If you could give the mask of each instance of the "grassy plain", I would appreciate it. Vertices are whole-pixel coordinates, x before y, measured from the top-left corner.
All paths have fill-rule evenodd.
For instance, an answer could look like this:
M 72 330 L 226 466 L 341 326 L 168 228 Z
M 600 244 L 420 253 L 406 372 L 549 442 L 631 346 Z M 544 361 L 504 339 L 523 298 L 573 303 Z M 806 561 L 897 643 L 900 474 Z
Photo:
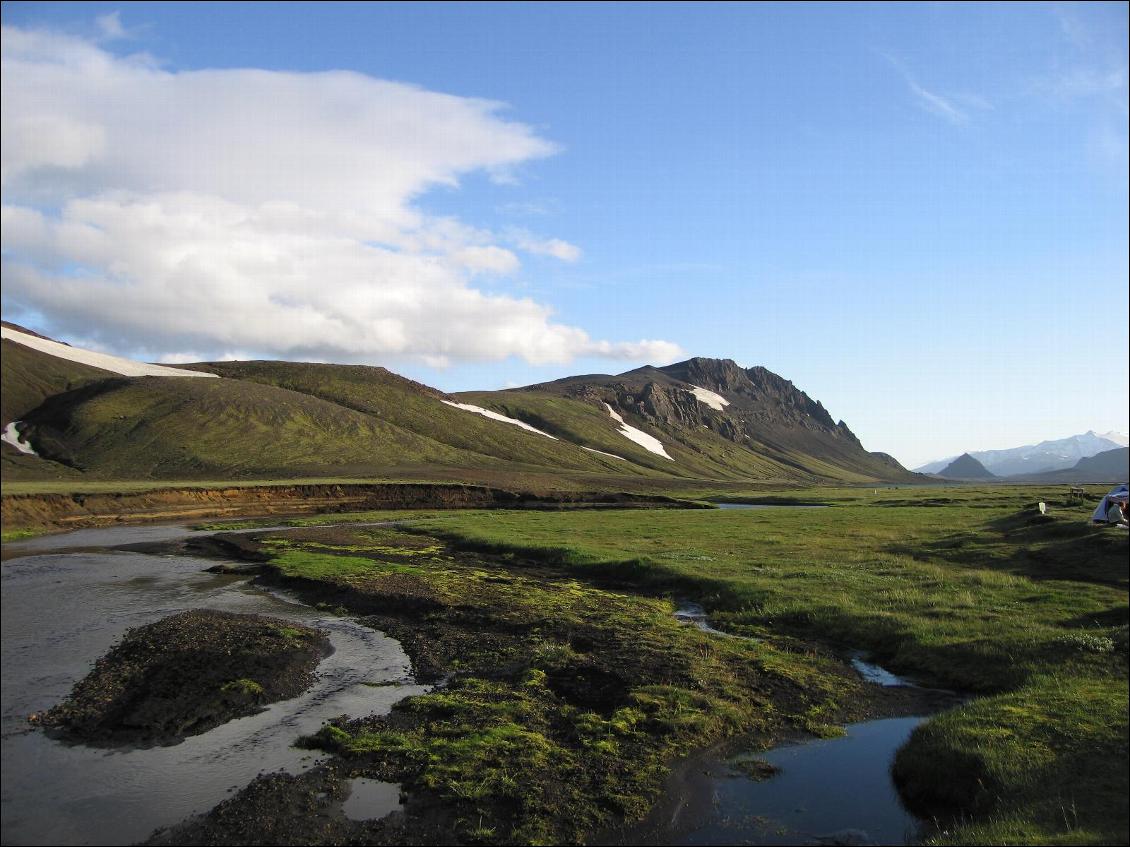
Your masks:
M 316 529 L 267 542 L 281 572 L 336 591 L 404 641 L 419 666 L 456 674 L 445 691 L 408 701 L 387 721 L 328 728 L 321 742 L 438 796 L 455 809 L 462 836 L 483 841 L 571 840 L 619 815 L 637 816 L 654 797 L 665 764 L 673 755 L 728 735 L 754 731 L 767 739 L 786 725 L 821 732 L 866 710 L 860 685 L 812 644 L 868 650 L 893 670 L 977 697 L 923 724 L 897 758 L 894 771 L 908 801 L 940 823 L 934 840 L 945 843 L 1124 843 L 1127 839 L 1127 535 L 1087 524 L 1090 506 L 1068 506 L 1055 488 L 825 489 L 775 495 L 828 502 L 826 510 L 772 510 L 443 513 L 392 529 Z M 705 605 L 716 627 L 760 640 L 710 638 L 672 622 L 670 598 L 690 598 Z M 1040 498 L 1051 506 L 1045 517 L 1035 509 Z

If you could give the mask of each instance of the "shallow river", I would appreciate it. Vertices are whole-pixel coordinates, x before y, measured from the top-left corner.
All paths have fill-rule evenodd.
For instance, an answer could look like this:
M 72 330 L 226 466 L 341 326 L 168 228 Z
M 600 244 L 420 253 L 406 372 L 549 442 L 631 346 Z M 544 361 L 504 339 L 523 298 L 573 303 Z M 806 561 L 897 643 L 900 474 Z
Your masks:
M 145 839 L 157 827 L 175 824 L 191 814 L 206 811 L 263 772 L 283 769 L 294 773 L 311 766 L 319 755 L 290 746 L 298 736 L 316 731 L 329 717 L 387 712 L 398 699 L 428 690 L 412 681 L 410 663 L 397 641 L 352 622 L 312 608 L 283 593 L 251 587 L 248 577 L 205 573 L 216 560 L 108 551 L 59 552 L 67 548 L 92 548 L 181 537 L 192 533 L 181 527 L 139 527 L 81 531 L 8 546 L 30 553 L 2 564 L 2 780 L 1 796 L 3 844 L 123 844 Z M 127 630 L 193 607 L 262 614 L 305 623 L 328 631 L 334 652 L 318 665 L 316 683 L 304 694 L 165 748 L 104 750 L 54 741 L 28 724 L 27 715 L 56 705 Z M 390 812 L 395 806 L 395 791 L 386 791 Z

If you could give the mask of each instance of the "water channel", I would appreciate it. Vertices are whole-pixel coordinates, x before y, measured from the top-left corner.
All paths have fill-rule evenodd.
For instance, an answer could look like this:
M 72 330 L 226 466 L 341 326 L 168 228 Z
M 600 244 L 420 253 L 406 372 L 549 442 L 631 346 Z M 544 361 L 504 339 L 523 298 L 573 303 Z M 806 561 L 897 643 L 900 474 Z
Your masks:
M 872 720 L 848 725 L 843 737 L 812 740 L 783 745 L 764 752 L 738 752 L 704 773 L 709 800 L 705 807 L 689 811 L 690 820 L 662 829 L 659 842 L 680 845 L 784 845 L 805 844 L 900 845 L 920 842 L 926 824 L 904 808 L 889 773 L 895 754 L 927 715 Z M 859 651 L 849 654 L 850 665 L 868 683 L 888 688 L 916 687 L 914 683 L 867 660 L 867 654 Z M 683 600 L 674 612 L 678 621 L 719 637 L 740 637 L 714 629 L 702 605 Z
M 397 700 L 428 690 L 412 681 L 410 663 L 397 641 L 351 621 L 302 604 L 287 594 L 251 586 L 248 577 L 207 573 L 214 560 L 95 549 L 122 544 L 170 540 L 192 534 L 183 527 L 138 527 L 83 531 L 34 539 L 7 548 L 29 554 L 4 562 L 2 570 L 2 642 L 3 684 L 0 706 L 2 758 L 1 808 L 4 844 L 124 844 L 145 839 L 155 828 L 174 824 L 195 813 L 203 813 L 263 772 L 281 770 L 296 773 L 313 765 L 320 756 L 292 747 L 295 738 L 316 731 L 325 720 L 344 714 L 386 713 Z M 56 705 L 127 630 L 193 607 L 269 615 L 327 630 L 335 651 L 318 665 L 315 685 L 299 696 L 168 747 L 98 749 L 56 741 L 27 724 L 28 715 Z M 366 802 L 366 814 L 377 817 L 398 807 L 395 788 L 378 790 L 382 803 Z

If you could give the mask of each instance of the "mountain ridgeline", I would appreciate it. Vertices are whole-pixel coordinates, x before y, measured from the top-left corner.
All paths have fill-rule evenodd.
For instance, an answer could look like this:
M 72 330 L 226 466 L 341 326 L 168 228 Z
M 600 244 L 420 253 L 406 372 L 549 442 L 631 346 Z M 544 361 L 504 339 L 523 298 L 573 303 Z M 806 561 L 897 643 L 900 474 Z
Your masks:
M 1099 433 L 1089 431 L 1082 434 L 1007 449 L 972 451 L 968 453 L 995 477 L 1015 477 L 1020 478 L 1057 471 L 1072 469 L 1083 459 L 1108 451 L 1128 446 L 1125 437 L 1115 432 Z M 928 463 L 914 470 L 921 473 L 945 475 L 941 471 L 954 461 L 954 457 Z
M 781 377 L 761 367 L 745 369 L 731 361 L 698 358 L 665 367 L 644 367 L 618 375 L 579 376 L 519 389 L 449 395 L 379 367 L 268 361 L 216 362 L 180 366 L 218 379 L 170 379 L 168 375 L 127 376 L 90 366 L 91 352 L 69 347 L 34 348 L 22 327 L 8 324 L 3 342 L 4 479 L 173 479 L 418 478 L 492 482 L 534 476 L 572 486 L 613 478 L 660 483 L 665 479 L 819 481 L 909 481 L 916 478 L 886 454 L 867 452 L 844 422 L 835 422 L 824 407 Z
M 841 479 L 908 479 L 906 471 L 888 455 L 867 452 L 844 422 L 836 422 L 821 404 L 783 378 L 761 367 L 743 369 L 731 360 L 696 358 L 665 367 L 646 366 L 617 376 L 597 375 L 578 376 L 509 391 L 464 394 L 475 403 L 489 404 L 516 417 L 548 424 L 554 401 L 564 399 L 594 409 L 611 409 L 641 423 L 658 436 L 675 462 L 692 467 L 705 477 L 764 476 L 769 473 L 797 473 Z M 651 457 L 650 463 L 662 469 L 664 460 Z

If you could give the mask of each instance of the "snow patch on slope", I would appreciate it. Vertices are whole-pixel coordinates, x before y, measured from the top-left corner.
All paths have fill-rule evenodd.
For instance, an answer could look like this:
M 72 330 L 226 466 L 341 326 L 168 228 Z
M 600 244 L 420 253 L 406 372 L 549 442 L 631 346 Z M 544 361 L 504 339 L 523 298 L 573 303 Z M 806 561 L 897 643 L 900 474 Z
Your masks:
M 28 442 L 24 441 L 22 435 L 18 432 L 17 427 L 21 422 L 19 421 L 13 421 L 6 426 L 0 436 L 0 440 L 14 447 L 22 453 L 29 455 L 38 456 L 35 450 Z
M 667 454 L 663 444 L 656 438 L 640 430 L 625 423 L 621 415 L 614 410 L 609 404 L 603 403 L 605 407 L 613 419 L 621 425 L 620 434 L 651 452 L 673 461 L 672 457 Z
M 720 395 L 707 389 L 698 386 L 692 385 L 691 391 L 699 401 L 716 410 L 722 411 L 725 406 L 729 405 L 729 401 L 724 398 Z
M 88 365 L 128 377 L 150 376 L 173 377 L 207 377 L 218 378 L 216 374 L 180 369 L 151 364 L 74 347 L 44 338 L 16 331 L 6 327 L 0 327 L 0 337 L 55 357 Z
M 518 426 L 525 430 L 555 440 L 559 439 L 522 421 L 502 415 L 496 412 L 471 404 L 466 404 L 443 400 L 442 402 L 449 406 L 481 415 L 490 419 Z
M 589 452 L 612 458 L 619 459 L 617 460 L 628 461 L 624 457 L 609 453 L 597 450 L 593 448 L 587 447 L 582 446 L 582 450 L 583 449 Z

